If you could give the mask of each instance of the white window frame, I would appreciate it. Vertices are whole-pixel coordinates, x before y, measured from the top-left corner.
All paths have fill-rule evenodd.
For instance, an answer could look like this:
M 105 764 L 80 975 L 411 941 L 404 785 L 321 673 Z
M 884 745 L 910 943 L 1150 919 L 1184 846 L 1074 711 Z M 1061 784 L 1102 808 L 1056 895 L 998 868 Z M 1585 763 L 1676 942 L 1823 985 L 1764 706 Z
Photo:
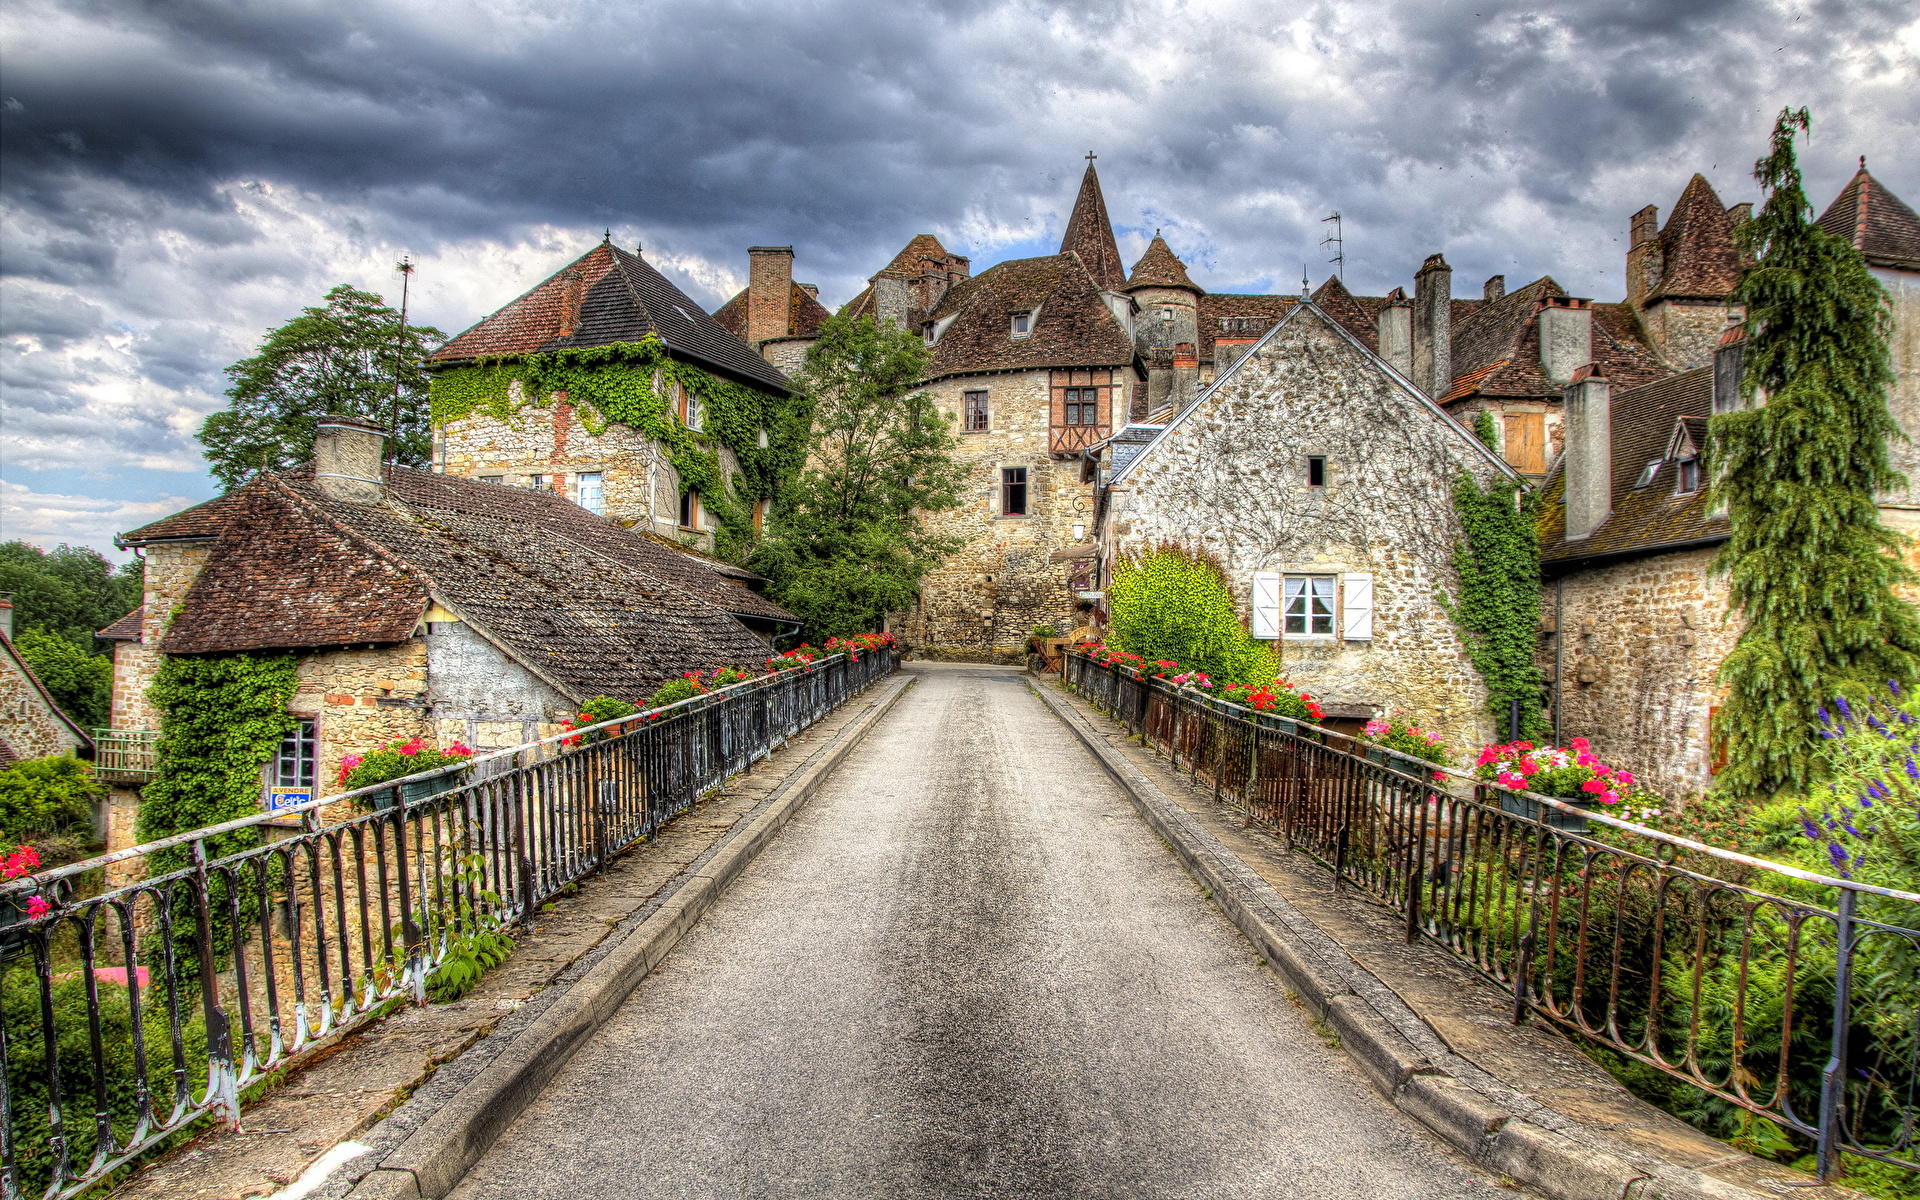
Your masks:
M 1339 616 L 1338 593 L 1338 574 L 1287 573 L 1283 576 L 1281 602 L 1282 637 L 1287 640 L 1310 640 L 1329 641 L 1335 639 Z M 1300 632 L 1294 632 L 1287 628 L 1295 615 L 1293 611 L 1296 598 L 1302 602 L 1299 615 L 1304 629 Z M 1312 601 L 1324 599 L 1326 606 L 1326 613 L 1312 612 Z M 1323 630 L 1314 627 L 1323 620 L 1325 624 Z M 1318 585 L 1323 582 L 1325 586 L 1324 593 Z
M 575 477 L 576 502 L 583 508 L 597 515 L 604 513 L 604 479 L 603 472 L 579 472 Z M 587 502 L 591 493 L 592 503 Z
M 1036 316 L 1036 310 L 1022 313 L 1016 313 L 1010 314 L 1010 337 L 1017 340 L 1031 338 Z

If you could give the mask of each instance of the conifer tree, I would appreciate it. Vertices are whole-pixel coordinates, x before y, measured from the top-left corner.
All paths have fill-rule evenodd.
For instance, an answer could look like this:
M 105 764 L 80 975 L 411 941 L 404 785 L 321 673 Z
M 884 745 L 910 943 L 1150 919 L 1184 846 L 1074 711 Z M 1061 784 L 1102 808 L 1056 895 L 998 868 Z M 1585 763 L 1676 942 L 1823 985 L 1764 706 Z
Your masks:
M 1716 733 L 1727 738 L 1727 767 L 1717 783 L 1732 794 L 1761 800 L 1779 793 L 1803 793 L 1815 779 L 1818 710 L 1838 697 L 1861 698 L 1920 675 L 1920 618 L 1894 591 L 1915 577 L 1898 556 L 1907 539 L 1881 524 L 1875 494 L 1905 485 L 1889 461 L 1888 438 L 1903 436 L 1888 412 L 1886 394 L 1893 377 L 1887 341 L 1892 322 L 1887 297 L 1855 248 L 1814 224 L 1795 157 L 1794 136 L 1809 129 L 1808 111 L 1784 109 L 1754 176 L 1769 195 L 1761 212 L 1738 232 L 1752 264 L 1734 296 L 1747 310 L 1741 411 L 1715 416 L 1711 422 L 1712 503 L 1727 512 L 1732 534 L 1715 561 L 1747 626 L 1719 672 L 1729 691 Z

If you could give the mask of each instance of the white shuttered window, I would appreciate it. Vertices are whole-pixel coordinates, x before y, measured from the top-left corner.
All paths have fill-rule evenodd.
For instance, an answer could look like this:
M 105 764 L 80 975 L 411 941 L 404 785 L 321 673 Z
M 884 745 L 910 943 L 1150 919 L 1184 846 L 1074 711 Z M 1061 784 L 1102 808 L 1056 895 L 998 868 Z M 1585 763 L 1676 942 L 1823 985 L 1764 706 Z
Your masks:
M 1252 577 L 1251 634 L 1254 639 L 1270 640 L 1278 638 L 1280 634 L 1281 593 L 1280 588 L 1281 575 L 1277 572 L 1255 572 Z
M 1347 640 L 1371 640 L 1373 635 L 1373 579 L 1371 573 L 1350 573 L 1343 576 L 1343 637 Z

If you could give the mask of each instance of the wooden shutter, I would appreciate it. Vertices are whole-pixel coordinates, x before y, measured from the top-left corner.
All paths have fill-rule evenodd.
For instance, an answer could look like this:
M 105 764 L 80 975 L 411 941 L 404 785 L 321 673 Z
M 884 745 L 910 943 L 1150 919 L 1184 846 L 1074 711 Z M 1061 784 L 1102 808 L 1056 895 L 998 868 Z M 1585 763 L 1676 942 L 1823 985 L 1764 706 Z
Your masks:
M 1050 376 L 1050 401 L 1049 422 L 1050 426 L 1057 429 L 1063 425 L 1065 420 L 1064 402 L 1065 390 L 1071 382 L 1071 371 L 1051 371 Z
M 1266 640 L 1278 639 L 1280 633 L 1281 607 L 1281 575 L 1276 572 L 1254 572 L 1252 578 L 1251 632 L 1252 638 Z
M 1343 576 L 1343 597 L 1342 616 L 1343 636 L 1345 640 L 1371 640 L 1373 620 L 1373 582 L 1371 573 L 1350 573 Z
M 1512 413 L 1503 415 L 1506 461 L 1517 471 L 1528 474 L 1541 474 L 1546 470 L 1544 413 Z

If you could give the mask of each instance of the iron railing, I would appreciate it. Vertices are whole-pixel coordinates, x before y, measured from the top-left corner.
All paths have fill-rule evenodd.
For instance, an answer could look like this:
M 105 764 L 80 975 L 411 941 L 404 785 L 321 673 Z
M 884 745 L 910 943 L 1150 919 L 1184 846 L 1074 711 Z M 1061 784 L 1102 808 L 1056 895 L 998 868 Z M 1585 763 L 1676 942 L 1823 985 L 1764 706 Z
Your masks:
M 1498 788 L 1303 723 L 1261 714 L 1070 652 L 1065 681 L 1213 789 L 1215 798 L 1332 869 L 1335 889 L 1350 884 L 1401 912 L 1408 943 L 1425 937 L 1445 947 L 1511 993 L 1516 1024 L 1534 1014 L 1576 1039 L 1690 1084 L 1713 1099 L 1704 1107 L 1723 1136 L 1761 1116 L 1812 1141 L 1821 1180 L 1834 1179 L 1845 1153 L 1920 1168 L 1920 896 L 1775 864 L 1648 829 L 1551 798 Z
M 16 912 L 33 894 L 54 900 L 53 911 L 1 931 L 0 1117 L 5 1119 L 0 1195 L 73 1196 L 204 1116 L 238 1120 L 242 1093 L 265 1076 L 398 1004 L 423 1002 L 433 972 L 479 934 L 525 917 L 571 882 L 600 866 L 898 665 L 891 648 L 852 657 L 839 655 L 649 712 L 506 750 L 453 767 L 195 831 L 36 875 L 0 889 L 0 906 Z M 89 898 L 60 903 L 61 887 L 75 876 L 132 860 L 145 862 L 147 878 Z M 264 841 L 265 822 L 298 812 L 303 826 L 281 840 Z M 351 798 L 376 806 L 323 824 L 321 809 Z
M 95 746 L 94 773 L 101 780 L 119 783 L 141 783 L 152 779 L 156 765 L 156 747 L 160 732 L 152 730 L 97 729 L 91 732 Z

